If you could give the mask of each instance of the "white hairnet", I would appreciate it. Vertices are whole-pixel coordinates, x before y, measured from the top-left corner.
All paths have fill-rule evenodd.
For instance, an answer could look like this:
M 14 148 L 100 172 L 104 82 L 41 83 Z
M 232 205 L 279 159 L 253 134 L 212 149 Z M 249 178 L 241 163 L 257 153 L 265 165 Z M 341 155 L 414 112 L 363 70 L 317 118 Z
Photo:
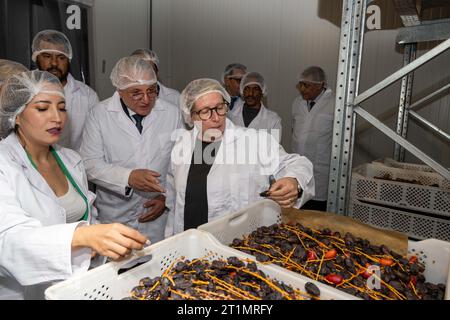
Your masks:
M 253 84 L 258 85 L 261 89 L 263 95 L 265 96 L 267 93 L 267 89 L 266 84 L 264 78 L 260 73 L 256 72 L 250 72 L 246 74 L 245 74 L 241 80 L 240 87 L 240 92 L 241 96 L 243 96 L 243 92 L 245 87 Z
M 60 96 L 64 98 L 64 90 L 58 78 L 50 73 L 38 70 L 34 70 L 16 74 L 8 78 L 4 84 L 0 93 L 0 138 L 6 138 L 15 126 L 15 120 L 18 115 L 21 114 L 29 102 L 38 94 L 43 93 Z
M 126 89 L 133 86 L 144 85 L 152 85 L 157 82 L 157 78 L 152 66 L 145 60 L 138 56 L 129 56 L 121 59 L 117 62 L 111 73 L 110 78 L 112 83 L 117 89 L 122 90 Z
M 242 64 L 238 63 L 234 63 L 227 65 L 223 73 L 221 79 L 223 84 L 225 82 L 225 78 L 233 75 L 234 74 L 234 70 L 239 70 L 243 71 L 244 74 L 247 73 L 247 67 Z
M 15 74 L 23 72 L 28 70 L 26 67 L 19 63 L 10 60 L 0 59 L 0 87 L 1 87 L 7 78 Z
M 32 45 L 32 61 L 36 63 L 37 56 L 44 52 L 54 52 L 62 54 L 66 56 L 70 61 L 73 55 L 72 48 L 70 42 L 66 36 L 62 33 L 58 31 L 54 30 L 44 30 L 38 33 L 37 33 L 33 40 Z
M 195 102 L 201 97 L 207 94 L 215 92 L 220 94 L 223 96 L 224 100 L 230 103 L 231 99 L 228 93 L 217 80 L 206 78 L 202 78 L 190 82 L 182 92 L 180 96 L 180 106 L 185 122 L 189 127 L 193 127 L 193 123 L 191 117 L 191 111 L 193 107 Z
M 317 66 L 311 66 L 306 69 L 300 74 L 298 78 L 298 82 L 305 81 L 305 82 L 316 83 L 318 84 L 327 81 L 325 73 L 322 68 L 321 68 Z
M 153 50 L 145 49 L 137 49 L 130 55 L 134 56 L 138 56 L 145 60 L 153 63 L 156 65 L 160 64 L 159 63 L 159 59 L 157 55 Z

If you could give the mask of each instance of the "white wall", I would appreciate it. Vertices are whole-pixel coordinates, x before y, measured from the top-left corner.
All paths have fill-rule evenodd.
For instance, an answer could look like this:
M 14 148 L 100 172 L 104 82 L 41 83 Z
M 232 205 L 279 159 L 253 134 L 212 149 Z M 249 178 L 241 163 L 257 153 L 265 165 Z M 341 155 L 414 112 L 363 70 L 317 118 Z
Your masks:
M 150 45 L 150 2 L 146 0 L 95 0 L 93 10 L 93 31 L 94 35 L 95 75 L 96 90 L 101 100 L 107 98 L 112 95 L 114 89 L 109 78 L 112 69 L 116 63 L 121 57 L 126 56 L 136 49 L 143 47 L 148 48 Z
M 283 145 L 289 149 L 290 143 L 290 106 L 297 93 L 295 89 L 296 75 L 304 68 L 313 64 L 321 65 L 328 75 L 330 86 L 335 87 L 337 64 L 341 8 L 340 1 L 332 0 L 153 0 L 152 34 L 153 40 L 153 49 L 157 51 L 161 59 L 160 74 L 166 84 L 181 91 L 190 80 L 201 77 L 212 77 L 218 79 L 224 67 L 231 62 L 242 62 L 252 70 L 258 71 L 265 75 L 269 87 L 268 105 L 282 117 L 284 130 Z M 372 31 L 367 33 L 365 44 L 360 90 L 364 90 L 402 66 L 402 52 L 395 44 L 396 29 L 401 24 L 390 0 L 374 1 L 382 7 L 382 31 Z M 385 136 L 359 120 L 354 165 L 378 158 L 392 155 L 393 145 Z M 450 80 L 450 53 L 448 52 L 417 72 L 414 87 L 414 100 L 422 97 L 445 79 Z M 399 83 L 381 93 L 363 106 L 393 128 L 396 122 L 396 110 L 399 98 Z M 450 144 L 441 140 L 432 139 L 432 135 L 411 123 L 409 139 L 443 164 L 450 166 Z M 450 133 L 449 97 L 445 97 L 418 112 L 434 122 L 441 128 Z M 449 12 L 440 9 L 441 18 Z M 416 161 L 413 156 L 408 156 L 407 161 Z

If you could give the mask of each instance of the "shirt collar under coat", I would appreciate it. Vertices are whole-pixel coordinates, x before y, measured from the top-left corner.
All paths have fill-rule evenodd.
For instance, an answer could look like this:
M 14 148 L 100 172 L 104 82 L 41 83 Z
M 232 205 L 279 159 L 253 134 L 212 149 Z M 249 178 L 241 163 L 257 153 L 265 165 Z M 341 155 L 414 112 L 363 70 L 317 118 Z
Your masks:
M 46 194 L 55 196 L 53 192 L 44 179 L 41 175 L 35 174 L 34 168 L 31 163 L 16 134 L 13 132 L 6 138 L 2 142 L 7 146 L 12 159 L 14 161 L 24 169 L 24 172 L 31 184 Z M 74 168 L 80 164 L 82 160 L 81 157 L 67 157 L 65 153 L 60 151 L 64 148 L 58 145 L 53 145 L 53 147 L 58 154 L 62 161 L 70 172 L 72 176 L 81 189 L 82 183 L 75 174 L 75 171 L 71 168 Z M 87 192 L 84 189 L 83 192 Z
M 322 91 L 316 98 L 316 99 L 310 101 L 314 101 L 315 103 L 314 107 L 310 110 L 319 109 L 317 108 L 316 108 L 323 100 L 329 97 L 332 93 L 333 92 L 332 89 L 328 88 L 325 89 L 327 90 Z M 307 107 L 309 101 L 303 99 L 304 98 L 300 95 L 301 100 Z

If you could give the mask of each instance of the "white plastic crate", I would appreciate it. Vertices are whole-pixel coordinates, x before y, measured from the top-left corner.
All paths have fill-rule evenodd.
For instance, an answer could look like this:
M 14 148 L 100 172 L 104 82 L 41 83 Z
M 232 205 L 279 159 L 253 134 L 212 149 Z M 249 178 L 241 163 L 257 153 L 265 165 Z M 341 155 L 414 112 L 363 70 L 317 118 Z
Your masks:
M 394 168 L 372 163 L 373 164 L 364 164 L 354 169 L 352 173 L 351 194 L 351 198 L 363 201 L 390 206 L 403 209 L 407 209 L 450 217 L 450 182 L 438 174 Z M 391 180 L 400 179 L 411 181 L 415 180 L 420 182 L 425 185 L 420 185 L 404 182 L 376 179 L 374 177 L 382 177 L 389 174 Z M 434 184 L 440 187 L 429 186 Z
M 349 216 L 357 220 L 379 228 L 397 231 L 416 239 L 428 239 L 433 238 L 446 241 L 450 241 L 450 219 L 444 219 L 418 214 L 407 212 L 400 209 L 396 209 L 362 202 L 352 198 L 349 209 Z
M 427 165 L 423 164 L 405 163 L 396 161 L 390 158 L 385 158 L 383 159 L 379 159 L 372 161 L 373 162 L 371 163 L 384 165 L 390 167 L 408 170 L 415 171 L 428 172 L 437 174 L 432 168 Z
M 228 245 L 236 238 L 242 238 L 262 226 L 269 226 L 275 223 L 281 222 L 281 208 L 274 202 L 270 200 L 264 200 L 247 207 L 235 213 L 232 213 L 201 226 L 198 229 L 209 232 L 223 244 Z M 427 281 L 435 284 L 442 283 L 446 284 L 446 294 L 445 299 L 450 301 L 450 243 L 448 242 L 435 239 L 429 239 L 417 242 L 409 241 L 408 246 L 408 253 L 411 255 L 416 255 L 425 266 L 424 276 L 426 277 Z M 284 269 L 288 273 L 301 277 L 305 277 L 289 270 Z M 331 286 L 322 284 L 331 288 Z
M 306 292 L 304 286 L 307 282 L 313 282 L 318 286 L 321 292 L 321 299 L 351 300 L 356 298 L 333 288 L 304 277 L 298 277 L 270 265 L 263 265 L 250 256 L 222 245 L 208 233 L 202 231 L 191 229 L 150 246 L 137 253 L 134 257 L 120 263 L 111 262 L 59 283 L 52 286 L 45 291 L 45 297 L 49 300 L 102 300 L 121 299 L 129 296 L 130 291 L 136 286 L 142 278 L 159 276 L 170 266 L 172 262 L 183 257 L 190 260 L 197 258 L 212 260 L 234 256 L 243 259 L 250 258 L 257 263 L 259 269 L 271 278 L 292 286 L 294 288 Z M 118 276 L 118 270 L 140 258 L 151 255 L 151 260 Z

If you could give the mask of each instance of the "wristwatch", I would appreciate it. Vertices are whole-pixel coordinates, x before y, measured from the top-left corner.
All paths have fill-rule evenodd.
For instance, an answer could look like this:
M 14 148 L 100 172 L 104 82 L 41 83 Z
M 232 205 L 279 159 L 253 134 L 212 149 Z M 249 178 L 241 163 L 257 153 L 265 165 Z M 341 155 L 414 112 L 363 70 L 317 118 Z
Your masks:
M 125 195 L 128 196 L 129 196 L 132 190 L 132 188 L 128 186 L 126 186 L 125 189 Z

